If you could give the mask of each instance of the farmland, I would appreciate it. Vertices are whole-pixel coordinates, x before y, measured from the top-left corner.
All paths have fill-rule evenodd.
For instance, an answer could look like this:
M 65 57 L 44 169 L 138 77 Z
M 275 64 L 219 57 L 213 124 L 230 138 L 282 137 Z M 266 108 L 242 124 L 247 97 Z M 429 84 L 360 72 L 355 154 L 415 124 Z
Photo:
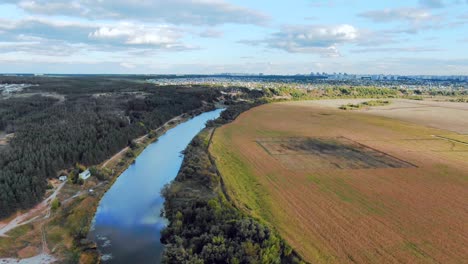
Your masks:
M 468 110 L 456 103 L 401 100 L 393 100 L 390 105 L 355 111 L 342 111 L 337 107 L 357 100 L 329 100 L 323 101 L 289 102 L 264 105 L 250 110 L 240 115 L 235 121 L 216 130 L 210 149 L 224 182 L 228 196 L 238 208 L 276 229 L 282 236 L 305 260 L 315 263 L 393 263 L 397 262 L 414 263 L 458 263 L 468 258 L 468 210 L 468 141 L 465 121 L 468 117 Z
M 391 104 L 384 106 L 376 107 L 365 109 L 365 113 L 393 118 L 408 122 L 436 128 L 444 129 L 463 134 L 468 134 L 468 120 L 467 116 L 468 108 L 468 103 L 453 102 L 433 101 L 429 100 L 425 101 L 421 101 L 398 99 L 391 100 Z M 316 104 L 338 108 L 342 105 L 350 104 L 360 104 L 368 100 L 358 99 L 343 99 L 339 100 L 321 100 L 316 102 Z

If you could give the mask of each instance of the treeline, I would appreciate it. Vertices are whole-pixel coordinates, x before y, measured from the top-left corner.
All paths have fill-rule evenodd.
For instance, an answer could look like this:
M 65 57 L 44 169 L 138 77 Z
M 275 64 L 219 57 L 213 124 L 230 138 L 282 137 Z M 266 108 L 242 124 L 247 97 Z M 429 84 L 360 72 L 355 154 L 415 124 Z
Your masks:
M 451 99 L 449 101 L 451 102 L 455 102 L 468 103 L 468 98 L 464 98 L 463 97 L 459 98 Z
M 404 91 L 396 89 L 388 88 L 377 87 L 367 86 L 360 86 L 354 87 L 342 87 L 330 88 L 323 90 L 326 92 L 322 95 L 325 97 L 370 97 L 375 98 L 392 97 L 396 97 L 400 95 L 403 95 Z
M 404 96 L 409 92 L 403 89 L 388 88 L 369 86 L 338 86 L 323 88 L 319 88 L 310 90 L 295 88 L 284 86 L 285 87 L 273 88 L 264 88 L 263 91 L 266 97 L 282 97 L 289 98 L 293 100 L 321 99 L 332 98 L 394 98 Z
M 37 95 L 30 97 L 16 97 L 0 100 L 0 121 L 1 130 L 6 130 L 15 135 L 8 145 L 0 149 L 0 217 L 7 216 L 18 209 L 26 209 L 36 204 L 44 195 L 46 188 L 46 178 L 55 177 L 58 170 L 67 169 L 77 163 L 87 165 L 98 164 L 130 144 L 131 140 L 156 128 L 175 116 L 204 107 L 208 108 L 221 95 L 218 89 L 179 87 L 156 87 L 152 85 L 126 81 L 115 80 L 111 81 L 94 78 L 90 80 L 85 78 L 62 79 L 62 86 L 58 85 L 56 79 L 52 78 L 51 83 L 46 83 L 32 88 L 34 93 L 49 92 L 65 94 L 67 99 L 63 102 L 53 98 Z M 99 84 L 93 88 L 85 85 Z
M 238 210 L 228 201 L 222 190 L 221 179 L 208 153 L 209 135 L 207 130 L 194 138 L 185 151 L 185 158 L 180 171 L 174 182 L 162 191 L 165 198 L 164 212 L 170 223 L 162 232 L 161 242 L 166 245 L 162 259 L 162 263 L 301 263 L 300 259 L 286 243 L 281 239 L 277 233 L 268 227 Z M 260 100 L 253 103 L 241 103 L 230 106 L 217 121 L 207 124 L 211 126 L 228 122 L 249 108 L 262 103 Z
M 371 100 L 373 101 L 368 101 L 354 104 L 352 103 L 340 106 L 339 109 L 346 110 L 356 110 L 367 107 L 380 106 L 384 106 L 390 104 L 391 102 L 387 100 Z

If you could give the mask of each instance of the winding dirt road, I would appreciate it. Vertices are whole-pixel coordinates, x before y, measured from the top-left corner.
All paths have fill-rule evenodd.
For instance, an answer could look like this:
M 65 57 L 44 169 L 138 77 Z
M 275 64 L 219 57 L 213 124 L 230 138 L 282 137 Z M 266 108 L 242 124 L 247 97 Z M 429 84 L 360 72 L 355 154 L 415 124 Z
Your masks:
M 23 214 L 19 215 L 13 219 L 7 224 L 0 228 L 0 237 L 7 237 L 7 233 L 15 228 L 25 224 L 27 224 L 35 220 L 40 216 L 36 215 L 39 214 L 45 210 L 49 210 L 45 217 L 47 219 L 50 215 L 50 202 L 54 199 L 65 184 L 63 181 L 56 189 L 52 195 L 45 199 L 35 207 L 27 212 Z

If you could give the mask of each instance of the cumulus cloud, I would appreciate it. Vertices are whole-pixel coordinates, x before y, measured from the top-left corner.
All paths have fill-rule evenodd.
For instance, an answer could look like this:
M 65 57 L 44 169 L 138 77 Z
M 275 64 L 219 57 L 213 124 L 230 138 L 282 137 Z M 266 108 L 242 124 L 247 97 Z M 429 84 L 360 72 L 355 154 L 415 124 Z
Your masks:
M 2 37 L 3 41 L 14 40 L 20 35 L 51 40 L 59 40 L 71 42 L 82 42 L 86 40 L 88 32 L 94 27 L 92 24 L 86 23 L 77 23 L 65 21 L 36 18 L 26 18 L 28 19 L 12 20 L 0 20 L 0 30 L 3 30 Z
M 56 43 L 79 44 L 85 43 L 94 46 L 94 48 L 105 50 L 112 46 L 114 49 L 123 48 L 136 47 L 178 51 L 192 49 L 196 47 L 181 42 L 184 31 L 174 26 L 160 25 L 143 25 L 131 23 L 122 23 L 100 24 L 89 22 L 72 22 L 56 20 L 51 20 L 35 18 L 26 19 L 13 21 L 5 20 L 1 20 L 0 23 L 1 36 L 4 41 L 18 41 L 19 36 L 24 36 L 41 39 L 38 44 L 44 44 L 48 41 L 55 41 Z
M 268 16 L 260 12 L 229 3 L 223 0 L 138 0 L 140 1 L 132 0 L 75 0 L 71 1 L 61 0 L 7 0 L 7 2 L 15 4 L 20 8 L 32 14 L 61 15 L 80 17 L 84 17 L 92 19 L 125 19 L 152 22 L 164 22 L 174 24 L 209 25 L 215 25 L 229 23 L 263 25 L 269 20 Z
M 323 56 L 339 56 L 338 45 L 346 43 L 352 43 L 358 40 L 360 34 L 359 30 L 352 26 L 347 24 L 342 24 L 340 25 L 312 25 L 290 26 L 285 26 L 280 31 L 273 34 L 269 37 L 263 40 L 257 41 L 244 41 L 241 43 L 253 45 L 265 44 L 269 47 L 284 50 L 293 53 L 317 53 Z
M 382 31 L 385 33 L 396 34 L 400 33 L 415 34 L 427 30 L 434 30 L 449 27 L 459 26 L 462 24 L 453 21 L 441 14 L 434 14 L 432 10 L 427 8 L 396 8 L 392 9 L 388 9 L 368 11 L 363 13 L 360 13 L 359 16 L 373 21 L 377 23 L 396 23 L 400 25 L 396 28 Z
M 129 23 L 121 23 L 123 24 L 112 26 L 102 26 L 93 31 L 88 34 L 88 38 L 110 43 L 129 45 L 146 45 L 169 49 L 174 48 L 185 48 L 189 49 L 189 47 L 178 42 L 182 36 L 181 31 L 176 28 L 168 26 L 151 26 L 137 25 Z

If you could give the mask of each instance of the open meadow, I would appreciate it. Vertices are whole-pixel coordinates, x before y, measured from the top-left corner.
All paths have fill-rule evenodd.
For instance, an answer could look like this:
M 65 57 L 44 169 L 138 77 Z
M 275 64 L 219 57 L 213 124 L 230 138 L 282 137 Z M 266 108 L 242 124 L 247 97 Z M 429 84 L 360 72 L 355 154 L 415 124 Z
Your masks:
M 269 104 L 254 108 L 240 115 L 235 121 L 216 130 L 210 149 L 224 182 L 229 197 L 240 209 L 276 228 L 289 244 L 307 261 L 313 263 L 464 263 L 468 258 L 468 149 L 468 110 L 464 104 L 396 100 L 387 106 L 351 111 L 339 110 L 339 106 L 349 103 L 349 99 L 320 101 L 289 102 Z

